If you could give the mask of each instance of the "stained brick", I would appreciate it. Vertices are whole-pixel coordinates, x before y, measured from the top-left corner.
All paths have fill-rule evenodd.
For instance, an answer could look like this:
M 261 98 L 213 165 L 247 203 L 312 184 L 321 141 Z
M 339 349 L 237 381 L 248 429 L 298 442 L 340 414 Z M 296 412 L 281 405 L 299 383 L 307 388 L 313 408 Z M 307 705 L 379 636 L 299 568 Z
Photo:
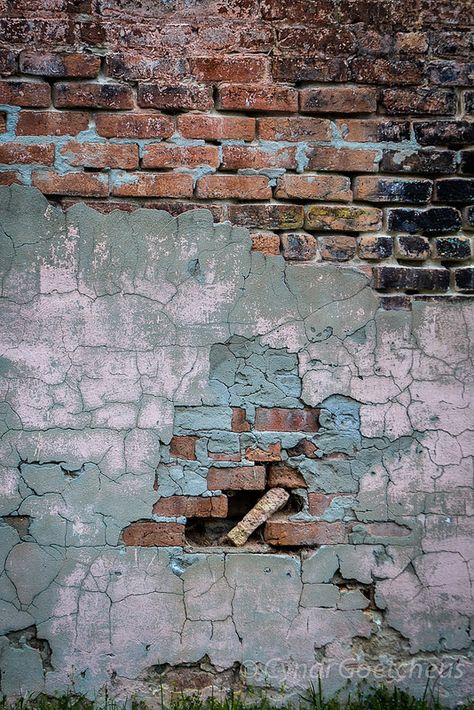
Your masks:
M 465 267 L 454 270 L 455 287 L 457 291 L 460 291 L 466 293 L 474 293 L 474 267 Z
M 378 231 L 382 225 L 382 213 L 380 209 L 368 207 L 328 205 L 313 205 L 308 208 L 306 215 L 305 224 L 306 228 L 321 231 L 348 231 L 352 232 L 369 231 Z
M 246 413 L 245 409 L 238 407 L 232 407 L 232 416 L 231 425 L 232 431 L 240 433 L 250 431 L 251 428 L 249 423 L 246 418 Z
M 430 242 L 426 237 L 413 235 L 403 235 L 395 238 L 395 253 L 398 258 L 413 261 L 422 261 L 426 259 L 430 256 Z
M 54 105 L 58 108 L 71 108 L 75 107 L 82 108 L 128 109 L 133 108 L 133 95 L 130 87 L 118 84 L 108 84 L 77 82 L 60 82 L 55 84 L 54 91 Z
M 393 254 L 393 246 L 392 237 L 388 236 L 374 236 L 373 235 L 360 237 L 358 244 L 358 251 L 360 258 L 370 260 L 380 260 L 388 258 Z
M 292 547 L 310 545 L 320 545 L 343 544 L 348 541 L 348 533 L 344 524 L 339 522 L 328 523 L 323 521 L 292 521 L 286 518 L 276 516 L 265 523 L 264 538 L 267 543 L 272 545 L 285 547 Z
M 193 194 L 193 180 L 191 174 L 179 173 L 150 173 L 146 172 L 142 173 L 127 173 L 121 176 L 116 176 L 116 180 L 112 185 L 111 194 L 115 196 L 126 197 L 191 197 Z
M 70 142 L 61 148 L 61 156 L 71 165 L 77 167 L 83 167 L 100 169 L 107 168 L 114 168 L 133 169 L 138 167 L 139 157 L 137 145 L 129 144 L 125 144 L 74 142 Z
M 474 62 L 465 62 L 445 60 L 443 61 L 435 61 L 430 63 L 427 68 L 429 82 L 434 85 L 449 86 L 461 86 L 472 87 L 474 80 Z
M 389 115 L 403 114 L 424 115 L 422 114 L 441 115 L 454 115 L 456 111 L 456 96 L 454 91 L 434 88 L 418 88 L 414 89 L 389 89 L 382 91 L 381 103 Z
M 275 79 L 280 81 L 291 82 L 309 81 L 320 82 L 344 82 L 350 80 L 351 74 L 347 59 L 336 57 L 329 57 L 323 58 L 315 56 L 284 56 L 282 57 L 274 57 L 272 61 L 272 74 Z
M 380 158 L 380 152 L 376 150 L 368 150 L 347 148 L 319 147 L 310 148 L 307 170 L 324 170 L 338 172 L 354 172 L 356 173 L 377 172 L 378 168 L 378 162 Z
M 345 141 L 368 142 L 398 142 L 410 139 L 410 122 L 385 119 L 337 119 L 336 125 Z
M 22 164 L 39 163 L 45 165 L 51 165 L 54 161 L 55 149 L 53 144 L 45 144 L 27 145 L 20 143 L 4 143 L 0 145 L 0 163 L 9 164 Z
M 247 204 L 238 205 L 230 204 L 228 207 L 228 216 L 231 222 L 238 226 L 243 226 L 252 229 L 275 229 L 279 230 L 292 229 L 298 229 L 303 226 L 304 216 L 303 207 L 299 205 L 281 204 L 267 204 L 263 205 Z
M 121 52 L 107 56 L 106 63 L 106 71 L 107 75 L 116 79 L 128 81 L 149 81 L 155 79 L 161 81 L 179 81 L 189 74 L 188 63 L 186 59 L 179 57 L 149 57 L 142 51 L 129 51 Z
M 445 203 L 468 203 L 474 201 L 474 179 L 464 178 L 450 178 L 437 180 L 435 184 L 435 201 Z
M 96 115 L 96 130 L 99 135 L 110 138 L 140 138 L 144 139 L 153 138 L 168 138 L 174 133 L 174 120 L 170 116 L 153 113 L 125 113 L 115 114 L 101 113 Z
M 280 239 L 279 235 L 269 231 L 259 231 L 251 234 L 252 246 L 252 251 L 258 251 L 268 256 L 275 256 L 280 254 Z M 247 423 L 248 428 L 246 431 L 250 430 L 249 424 Z
M 192 518 L 196 517 L 201 518 L 226 518 L 228 510 L 228 500 L 226 495 L 220 496 L 205 497 L 183 496 L 172 496 L 165 498 L 161 498 L 153 505 L 153 514 L 160 516 L 171 517 L 180 517 L 182 516 Z
M 321 141 L 330 140 L 331 136 L 331 123 L 329 119 L 298 116 L 293 116 L 289 117 L 263 117 L 258 119 L 259 137 L 264 140 L 279 141 Z
M 255 135 L 255 127 L 256 123 L 254 118 L 245 117 L 215 116 L 195 114 L 186 114 L 178 116 L 177 123 L 178 130 L 184 138 L 193 139 L 199 139 L 212 141 L 231 140 L 241 140 L 250 141 L 254 139 Z
M 422 210 L 407 208 L 396 208 L 388 210 L 388 229 L 391 231 L 405 232 L 411 234 L 438 235 L 453 233 L 459 230 L 461 226 L 461 220 L 459 212 L 455 209 L 450 207 L 441 207 Z
M 6 76 L 11 75 L 16 73 L 17 67 L 17 58 L 18 56 L 16 52 L 9 49 L 0 49 L 0 76 Z
M 122 533 L 122 538 L 125 545 L 130 546 L 152 547 L 183 546 L 185 543 L 185 526 L 181 524 L 172 522 L 160 523 L 153 521 L 146 520 L 133 523 L 124 529 Z
M 419 122 L 414 122 L 414 130 L 416 138 L 419 144 L 423 146 L 443 146 L 455 148 L 474 144 L 474 122 L 458 120 L 460 121 L 441 121 Z
M 191 146 L 187 147 L 159 144 L 145 146 L 142 162 L 143 168 L 166 168 L 185 167 L 194 168 L 203 165 L 208 165 L 212 167 L 218 167 L 220 160 L 217 146 Z
M 319 428 L 319 410 L 311 408 L 299 409 L 271 408 L 267 408 L 257 407 L 255 415 L 255 429 L 260 431 L 305 432 L 316 432 Z
M 109 194 L 108 175 L 76 172 L 64 174 L 60 174 L 53 171 L 38 171 L 32 173 L 32 184 L 45 194 L 62 195 L 74 195 L 90 197 L 104 197 Z
M 269 75 L 269 62 L 268 58 L 263 56 L 226 55 L 219 55 L 210 57 L 198 57 L 191 59 L 190 63 L 192 75 L 200 81 L 209 82 L 253 82 L 257 79 L 263 80 Z
M 19 116 L 16 131 L 17 135 L 21 136 L 48 135 L 54 136 L 65 135 L 75 135 L 87 129 L 89 124 L 89 114 L 76 111 L 22 111 Z
M 211 109 L 213 105 L 212 91 L 210 87 L 187 84 L 178 84 L 174 85 L 162 84 L 147 83 L 139 85 L 137 101 L 139 106 L 147 108 L 153 108 L 171 110 L 200 110 L 205 111 Z
M 215 174 L 205 176 L 199 179 L 196 190 L 197 197 L 205 199 L 215 199 L 262 200 L 271 199 L 272 193 L 271 189 L 268 184 L 268 179 L 264 176 L 248 175 L 221 175 Z
M 98 75 L 100 68 L 100 57 L 91 54 L 81 53 L 71 53 L 39 51 L 30 51 L 26 50 L 21 53 L 19 62 L 21 71 L 26 74 L 39 75 L 50 77 L 92 78 Z
M 445 150 L 434 150 L 427 149 L 418 151 L 409 150 L 405 151 L 391 150 L 384 151 L 380 166 L 380 170 L 384 172 L 407 173 L 415 173 L 431 175 L 434 174 L 448 174 L 456 172 L 456 156 L 453 151 Z
M 331 87 L 311 88 L 300 90 L 300 107 L 303 112 L 312 113 L 337 113 L 341 114 L 362 113 L 371 113 L 376 110 L 377 100 L 377 90 L 369 87 L 359 87 L 355 88 L 343 86 L 345 87 Z
M 374 284 L 375 288 L 380 289 L 388 289 L 410 291 L 446 291 L 449 286 L 449 270 L 442 268 L 437 268 L 398 266 L 390 266 L 375 266 L 373 270 Z
M 51 90 L 49 84 L 42 82 L 14 81 L 0 81 L 0 104 L 8 104 L 23 107 L 36 107 L 40 108 L 49 106 L 51 101 Z
M 470 237 L 463 237 L 457 236 L 455 237 L 446 237 L 436 238 L 434 241 L 434 258 L 447 261 L 463 261 L 471 258 L 472 254 L 472 245 Z
M 296 148 L 291 147 L 272 150 L 267 150 L 259 147 L 249 146 L 224 146 L 222 150 L 222 169 L 229 170 L 252 169 L 275 168 L 281 168 L 293 170 L 297 168 Z
M 291 175 L 287 174 L 278 179 L 275 195 L 278 199 L 324 200 L 348 201 L 352 199 L 351 182 L 347 176 L 329 175 Z
M 317 241 L 315 237 L 309 234 L 301 233 L 295 232 L 297 233 L 284 233 L 281 238 L 282 252 L 285 259 L 299 261 L 308 261 L 314 258 L 317 253 Z
M 407 179 L 373 176 L 366 176 L 362 177 L 357 177 L 354 182 L 354 193 L 355 199 L 373 202 L 388 202 L 423 203 L 427 202 L 431 199 L 433 188 L 433 184 L 431 180 L 421 179 Z
M 356 254 L 357 242 L 355 237 L 340 235 L 326 236 L 318 238 L 319 250 L 322 259 L 328 261 L 344 262 L 353 258 Z
M 208 490 L 264 490 L 266 483 L 266 478 L 265 467 L 256 465 L 258 466 L 241 466 L 229 468 L 221 468 L 213 467 L 209 468 L 208 477 Z
M 220 109 L 225 110 L 245 111 L 288 112 L 295 112 L 298 108 L 298 92 L 294 89 L 288 87 L 271 84 L 220 84 L 218 92 L 219 96 L 218 105 Z

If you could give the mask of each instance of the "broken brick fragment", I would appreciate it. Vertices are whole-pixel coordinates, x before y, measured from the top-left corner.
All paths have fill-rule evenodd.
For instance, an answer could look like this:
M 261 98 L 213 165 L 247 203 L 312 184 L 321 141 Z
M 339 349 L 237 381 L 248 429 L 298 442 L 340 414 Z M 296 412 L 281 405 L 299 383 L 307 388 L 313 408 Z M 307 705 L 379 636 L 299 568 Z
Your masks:
M 289 498 L 289 493 L 281 488 L 274 488 L 269 490 L 232 530 L 227 534 L 227 538 L 236 546 L 242 546 L 248 540 L 249 536 L 273 514 L 285 506 Z

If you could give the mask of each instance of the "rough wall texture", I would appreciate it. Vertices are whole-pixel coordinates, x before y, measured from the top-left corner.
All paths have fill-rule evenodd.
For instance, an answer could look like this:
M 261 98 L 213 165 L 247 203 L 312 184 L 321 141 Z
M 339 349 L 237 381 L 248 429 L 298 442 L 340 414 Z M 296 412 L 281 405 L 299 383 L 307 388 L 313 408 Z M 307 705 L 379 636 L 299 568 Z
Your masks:
M 2 693 L 55 692 L 70 687 L 93 696 L 107 685 L 120 698 L 135 692 L 150 698 L 174 684 L 186 688 L 264 686 L 291 694 L 321 676 L 327 693 L 368 678 L 374 683 L 393 680 L 421 694 L 430 674 L 435 690 L 451 704 L 469 696 L 474 680 L 471 652 L 472 580 L 472 351 L 474 331 L 473 300 L 413 296 L 409 309 L 389 309 L 360 270 L 332 264 L 294 263 L 253 251 L 247 229 L 214 221 L 210 210 L 187 211 L 176 218 L 155 209 L 103 214 L 79 204 L 65 211 L 51 206 L 36 189 L 15 186 L 0 188 L 1 261 L 1 487 L 0 664 Z M 286 501 L 239 549 L 225 536 L 266 492 L 279 490 Z
M 293 260 L 353 261 L 372 275 L 374 288 L 393 292 L 474 292 L 472 246 L 474 182 L 474 127 L 473 0 L 0 0 L 0 73 L 0 181 L 33 184 L 45 194 L 68 205 L 83 197 L 105 212 L 113 207 L 131 211 L 139 205 L 160 207 L 177 215 L 203 201 L 218 221 L 227 219 L 254 232 L 255 248 Z

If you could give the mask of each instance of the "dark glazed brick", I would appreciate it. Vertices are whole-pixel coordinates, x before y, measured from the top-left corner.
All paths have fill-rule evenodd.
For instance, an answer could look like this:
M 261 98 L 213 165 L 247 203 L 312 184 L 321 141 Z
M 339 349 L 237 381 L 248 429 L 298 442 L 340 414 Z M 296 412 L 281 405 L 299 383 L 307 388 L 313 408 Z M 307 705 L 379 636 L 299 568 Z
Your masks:
M 393 244 L 392 237 L 388 236 L 364 236 L 359 239 L 358 251 L 360 258 L 370 260 L 380 260 L 391 257 L 393 251 Z
M 437 180 L 435 186 L 435 200 L 439 202 L 448 203 L 456 202 L 463 203 L 473 202 L 474 198 L 474 179 L 450 178 L 451 179 Z
M 386 289 L 416 291 L 444 291 L 448 289 L 449 285 L 449 270 L 442 268 L 434 268 L 399 266 L 376 266 L 373 271 L 374 277 L 374 287 L 377 289 Z
M 382 92 L 382 103 L 388 115 L 421 115 L 425 114 L 430 115 L 454 115 L 456 111 L 456 95 L 454 91 L 435 88 L 415 88 L 413 89 L 389 89 Z
M 456 269 L 454 270 L 455 286 L 456 290 L 470 293 L 474 292 L 474 266 Z
M 439 235 L 457 232 L 461 226 L 461 221 L 459 213 L 456 209 L 448 207 L 441 207 L 439 208 L 430 208 L 426 210 L 422 210 L 406 208 L 396 208 L 388 211 L 388 230 L 396 232 L 405 232 L 409 234 Z
M 474 175 L 474 150 L 468 151 L 461 151 L 461 158 L 459 171 L 461 174 Z
M 432 174 L 450 174 L 456 172 L 456 155 L 453 151 L 445 150 L 422 150 L 415 152 L 412 150 L 390 150 L 384 152 L 380 166 L 380 170 L 383 172 Z
M 299 233 L 288 233 L 281 236 L 282 251 L 284 258 L 288 260 L 305 261 L 313 259 L 317 252 L 317 241 L 315 237 L 309 234 Z
M 426 237 L 409 235 L 403 235 L 396 238 L 396 256 L 401 259 L 420 261 L 422 261 L 428 258 L 430 254 L 430 248 L 429 241 Z
M 474 206 L 466 208 L 463 212 L 463 225 L 465 229 L 470 230 L 474 230 Z
M 414 123 L 414 131 L 417 142 L 423 146 L 443 146 L 454 148 L 460 147 L 474 143 L 474 122 L 462 120 L 460 121 L 441 121 L 419 122 Z
M 428 67 L 428 76 L 430 84 L 446 86 L 471 86 L 474 78 L 474 63 L 465 63 L 454 61 L 445 61 L 443 62 L 433 62 Z
M 474 115 L 474 91 L 467 91 L 464 95 L 464 107 L 465 113 L 470 115 Z
M 435 256 L 439 259 L 449 261 L 459 261 L 466 260 L 471 258 L 471 239 L 467 237 L 445 237 L 435 239 Z
M 360 176 L 355 179 L 354 186 L 354 194 L 356 199 L 366 200 L 370 202 L 384 202 L 425 203 L 431 199 L 432 193 L 432 181 L 425 179 L 417 179 L 413 178 L 409 179 L 373 176 Z

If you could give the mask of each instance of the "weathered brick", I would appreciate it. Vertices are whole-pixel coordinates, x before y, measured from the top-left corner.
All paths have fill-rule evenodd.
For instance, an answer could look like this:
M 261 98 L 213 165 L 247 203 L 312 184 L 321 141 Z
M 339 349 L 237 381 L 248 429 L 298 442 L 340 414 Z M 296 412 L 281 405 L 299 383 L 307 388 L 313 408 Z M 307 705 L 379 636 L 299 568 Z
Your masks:
M 251 234 L 252 246 L 252 250 L 261 252 L 268 256 L 275 256 L 280 254 L 280 239 L 279 235 L 268 231 L 259 231 Z M 250 427 L 247 422 L 248 429 L 245 430 L 250 430 Z
M 116 180 L 112 185 L 111 194 L 115 196 L 126 197 L 191 197 L 193 194 L 193 180 L 191 174 L 179 173 L 153 173 L 145 172 L 143 173 L 127 173 L 121 176 L 117 176 Z
M 62 174 L 52 171 L 37 171 L 32 173 L 32 184 L 45 194 L 60 195 L 74 195 L 90 197 L 105 197 L 109 194 L 108 176 L 103 174 L 94 174 L 77 172 Z
M 347 176 L 331 175 L 293 175 L 287 174 L 278 179 L 275 195 L 278 199 L 324 200 L 333 200 L 348 201 L 352 199 L 351 182 Z
M 388 229 L 391 231 L 405 232 L 409 234 L 439 235 L 453 233 L 459 230 L 461 226 L 461 220 L 459 212 L 455 209 L 450 207 L 441 207 L 437 208 L 429 208 L 424 210 L 405 208 L 397 208 L 388 210 Z
M 369 207 L 362 207 L 351 205 L 344 206 L 334 205 L 314 205 L 307 208 L 305 223 L 306 228 L 321 231 L 348 231 L 352 232 L 371 231 L 378 231 L 382 225 L 382 213 L 380 209 Z
M 422 236 L 408 235 L 402 235 L 395 238 L 395 253 L 398 258 L 407 260 L 418 261 L 422 261 L 426 259 L 430 256 L 430 243 L 428 238 Z
M 17 69 L 17 52 L 6 48 L 0 50 L 0 76 L 8 76 L 16 73 Z
M 102 136 L 109 138 L 139 138 L 143 139 L 154 138 L 168 138 L 174 133 L 174 119 L 170 116 L 153 113 L 122 113 L 118 114 L 98 113 L 95 119 L 97 133 Z
M 367 84 L 388 85 L 416 85 L 422 83 L 424 78 L 423 63 L 416 60 L 391 60 L 379 58 L 372 58 L 358 57 L 353 60 L 351 64 L 352 75 L 355 82 L 359 82 Z
M 317 458 L 316 452 L 318 451 L 318 447 L 309 439 L 304 438 L 300 440 L 295 446 L 287 450 L 288 456 L 292 457 L 299 456 L 303 455 L 308 458 Z
M 467 267 L 459 268 L 454 270 L 455 288 L 458 291 L 469 293 L 474 293 L 474 267 L 470 266 L 471 267 Z
M 298 93 L 295 89 L 274 84 L 220 84 L 218 91 L 218 107 L 222 110 L 244 111 L 287 112 L 296 112 L 298 109 Z
M 137 100 L 139 106 L 147 108 L 153 108 L 169 110 L 198 110 L 205 111 L 213 108 L 212 88 L 205 86 L 186 84 L 170 84 L 147 83 L 138 85 L 138 95 Z
M 277 463 L 271 464 L 268 469 L 268 480 L 267 482 L 269 487 L 298 488 L 307 488 L 307 484 L 301 473 L 297 469 L 284 462 Z
M 42 9 L 37 12 L 33 18 L 18 18 L 4 17 L 0 16 L 0 35 L 10 48 L 13 48 L 16 44 L 22 48 L 26 46 L 34 46 L 43 48 L 61 45 L 67 45 L 72 44 L 74 40 L 73 27 L 73 22 L 66 19 L 47 18 L 41 19 L 38 15 L 42 13 Z
M 460 158 L 459 172 L 462 174 L 474 175 L 474 150 L 464 150 L 466 151 L 461 151 Z
M 0 163 L 9 164 L 24 164 L 37 163 L 45 165 L 50 165 L 54 162 L 55 150 L 54 145 L 50 144 L 45 144 L 27 145 L 20 143 L 4 143 L 0 145 Z
M 255 146 L 224 146 L 222 149 L 222 168 L 228 170 L 276 168 L 280 168 L 293 170 L 297 168 L 296 148 L 292 147 L 273 150 L 269 150 Z
M 309 234 L 301 233 L 295 232 L 297 233 L 286 233 L 281 236 L 282 251 L 284 258 L 288 260 L 305 261 L 309 261 L 315 257 L 317 253 L 317 241 L 315 237 Z
M 385 119 L 337 119 L 336 124 L 344 140 L 348 141 L 365 142 L 398 142 L 410 139 L 410 125 L 409 121 L 400 121 Z
M 329 119 L 298 116 L 292 116 L 290 117 L 263 117 L 258 119 L 259 137 L 264 140 L 277 141 L 323 141 L 331 139 L 331 123 Z
M 430 201 L 433 189 L 433 184 L 431 180 L 414 178 L 412 179 L 407 179 L 373 176 L 365 176 L 355 178 L 354 185 L 354 199 L 372 202 L 393 202 L 424 203 Z
M 224 495 L 219 496 L 204 497 L 188 496 L 172 496 L 164 498 L 160 498 L 153 506 L 153 514 L 160 516 L 170 517 L 205 518 L 226 518 L 228 510 L 228 498 Z
M 322 147 L 314 147 L 309 150 L 307 170 L 324 170 L 338 172 L 354 172 L 358 173 L 373 172 L 377 172 L 378 168 L 378 162 L 380 158 L 380 152 L 376 150 L 369 150 L 346 148 Z
M 160 523 L 149 520 L 145 520 L 133 523 L 125 528 L 122 533 L 122 538 L 125 545 L 129 546 L 152 547 L 183 546 L 185 543 L 185 526 L 181 524 L 173 522 L 166 522 Z
M 272 63 L 272 74 L 274 78 L 279 81 L 290 82 L 311 81 L 316 82 L 342 82 L 350 80 L 351 74 L 347 59 L 329 56 L 325 58 L 314 56 L 278 56 L 273 58 Z
M 198 440 L 198 436 L 173 436 L 170 443 L 170 455 L 177 458 L 191 460 L 196 460 L 196 444 Z
M 268 204 L 262 205 L 246 204 L 238 205 L 230 204 L 228 207 L 228 217 L 231 222 L 238 226 L 243 226 L 252 229 L 272 229 L 282 230 L 289 229 L 298 229 L 303 226 L 304 216 L 303 207 L 299 205 L 283 204 Z
M 80 82 L 60 82 L 55 84 L 53 98 L 55 107 L 60 108 L 92 108 L 115 109 L 129 109 L 133 108 L 133 97 L 131 87 L 118 84 L 107 84 Z
M 309 545 L 320 545 L 343 544 L 348 541 L 348 534 L 345 525 L 339 522 L 328 523 L 323 521 L 292 521 L 287 518 L 275 516 L 265 523 L 264 538 L 267 543 L 272 545 L 286 547 L 293 547 Z
M 191 71 L 192 75 L 200 81 L 207 82 L 255 82 L 256 78 L 262 80 L 268 77 L 269 73 L 269 60 L 266 56 L 224 55 L 216 55 L 218 56 L 201 57 L 191 58 L 190 63 Z
M 451 57 L 470 56 L 474 40 L 474 32 L 458 30 L 446 30 L 440 31 L 438 27 L 438 30 L 431 40 L 431 45 L 434 56 L 450 58 Z
M 375 112 L 377 103 L 377 89 L 366 87 L 358 87 L 356 88 L 344 86 L 342 87 L 325 87 L 302 89 L 300 92 L 300 103 L 301 111 L 309 113 L 337 113 L 341 114 L 360 113 L 370 113 Z
M 208 165 L 215 168 L 218 167 L 220 161 L 218 148 L 215 146 L 180 146 L 161 144 L 154 144 L 145 146 L 141 165 L 145 168 L 170 168 L 183 167 L 194 168 L 203 165 Z
M 304 55 L 319 55 L 325 57 L 332 54 L 339 56 L 350 55 L 355 49 L 355 38 L 353 33 L 347 28 L 338 23 L 325 23 L 324 26 L 314 27 L 297 27 L 287 26 L 277 30 L 277 45 L 280 53 L 285 55 L 289 54 Z
M 308 495 L 308 506 L 310 514 L 316 516 L 323 516 L 324 514 L 330 506 L 334 498 L 343 496 L 348 494 L 339 493 L 327 494 L 316 492 L 310 492 Z
M 22 184 L 21 174 L 13 171 L 0 171 L 0 185 L 4 186 L 8 186 L 14 184 Z
M 202 202 L 192 202 L 173 199 L 151 199 L 143 202 L 140 206 L 149 209 L 153 209 L 164 210 L 174 217 L 178 216 L 187 211 L 204 208 Z M 225 220 L 226 216 L 226 209 L 224 205 L 216 203 L 209 202 L 205 204 L 205 209 L 210 211 L 213 217 L 214 222 L 221 222 Z
M 456 111 L 456 96 L 454 91 L 435 88 L 418 88 L 414 89 L 388 89 L 382 91 L 381 102 L 386 111 L 390 115 L 408 115 L 412 114 L 417 115 L 429 114 L 434 115 L 454 115 Z
M 395 41 L 395 49 L 402 54 L 425 54 L 429 47 L 428 34 L 425 32 L 400 32 L 396 34 Z
M 62 156 L 71 166 L 101 169 L 106 168 L 114 168 L 133 169 L 138 167 L 139 159 L 138 146 L 133 144 L 94 143 L 80 142 L 74 141 L 66 144 L 62 147 L 60 152 Z
M 271 199 L 272 193 L 268 183 L 268 178 L 264 176 L 248 175 L 221 175 L 216 174 L 205 176 L 199 179 L 196 190 L 196 196 L 200 198 L 207 199 L 212 198 L 217 199 L 262 200 Z
M 355 237 L 340 235 L 318 237 L 319 251 L 322 259 L 326 261 L 332 261 L 343 262 L 351 259 L 356 255 L 357 242 Z
M 461 261 L 469 259 L 472 257 L 472 245 L 470 237 L 455 236 L 457 237 L 446 237 L 436 238 L 434 241 L 434 258 L 447 261 Z
M 452 148 L 457 148 L 474 143 L 474 122 L 463 120 L 457 121 L 441 121 L 419 122 L 414 122 L 414 133 L 419 144 L 423 146 L 444 146 Z
M 297 409 L 277 408 L 267 408 L 257 407 L 255 415 L 255 429 L 260 431 L 303 432 L 316 432 L 319 428 L 319 410 L 312 408 Z
M 393 254 L 393 244 L 392 237 L 388 236 L 374 236 L 373 235 L 360 237 L 358 244 L 358 251 L 360 258 L 368 260 L 380 260 L 388 258 Z
M 472 87 L 474 80 L 474 62 L 466 62 L 443 60 L 445 61 L 434 61 L 429 64 L 427 68 L 429 82 L 433 85 L 452 86 L 461 86 Z
M 229 468 L 221 468 L 213 467 L 209 468 L 208 477 L 208 490 L 264 490 L 266 483 L 266 476 L 265 467 L 256 465 L 258 466 L 241 466 Z
M 259 462 L 272 462 L 281 460 L 281 443 L 278 442 L 267 444 L 266 448 L 258 447 L 248 447 L 245 452 L 245 458 L 250 461 Z
M 87 113 L 72 111 L 22 111 L 19 115 L 16 131 L 17 135 L 21 136 L 48 135 L 54 136 L 65 135 L 75 135 L 87 129 L 89 124 L 89 116 Z
M 231 140 L 239 140 L 252 141 L 255 136 L 255 130 L 256 122 L 254 118 L 246 117 L 216 116 L 193 114 L 185 114 L 178 116 L 177 123 L 178 132 L 185 138 L 192 139 L 199 139 L 212 141 Z
M 45 82 L 11 81 L 0 81 L 0 104 L 4 104 L 25 107 L 35 107 L 40 108 L 49 106 L 51 102 L 51 90 L 49 85 Z
M 474 115 L 474 91 L 466 91 L 464 94 L 464 112 L 469 115 Z
M 150 57 L 146 56 L 143 51 L 124 51 L 107 56 L 106 61 L 106 71 L 107 75 L 116 79 L 128 81 L 150 81 L 154 79 L 162 82 L 167 81 L 179 81 L 187 76 L 189 73 L 188 63 L 186 59 L 179 57 Z
M 446 291 L 449 286 L 449 271 L 444 268 L 438 268 L 399 266 L 390 266 L 375 266 L 373 270 L 374 286 L 377 289 L 387 289 L 413 291 Z
M 38 51 L 32 51 L 26 50 L 21 52 L 19 62 L 21 71 L 25 74 L 39 75 L 50 77 L 93 78 L 98 75 L 100 68 L 100 57 L 91 54 L 81 53 L 74 53 Z
M 237 433 L 247 432 L 251 430 L 250 424 L 246 418 L 246 413 L 245 409 L 238 407 L 232 407 L 232 414 L 231 427 L 233 432 L 239 432 Z
M 448 178 L 435 181 L 435 201 L 445 203 L 466 203 L 474 201 L 474 178 Z
M 463 210 L 463 227 L 469 231 L 474 230 L 474 205 Z
M 435 150 L 426 149 L 418 151 L 409 150 L 405 151 L 391 150 L 384 151 L 380 167 L 381 171 L 388 172 L 402 173 L 437 174 L 448 174 L 456 172 L 456 156 L 453 151 L 445 150 Z

